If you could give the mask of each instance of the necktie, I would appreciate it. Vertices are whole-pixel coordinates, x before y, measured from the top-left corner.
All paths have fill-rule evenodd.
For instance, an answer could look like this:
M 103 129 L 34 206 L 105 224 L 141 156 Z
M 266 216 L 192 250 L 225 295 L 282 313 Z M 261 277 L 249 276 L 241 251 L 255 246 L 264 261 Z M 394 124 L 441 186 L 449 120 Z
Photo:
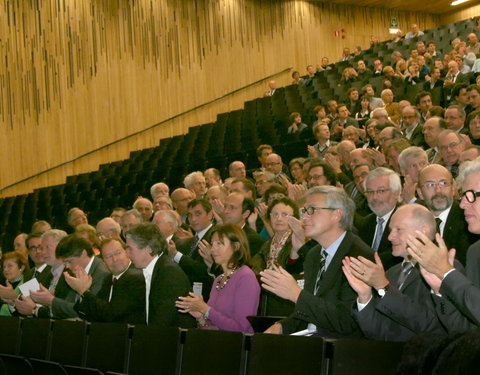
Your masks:
M 436 233 L 439 233 L 441 236 L 441 231 L 440 226 L 442 222 L 442 221 L 438 216 L 436 219 L 435 217 L 436 227 Z
M 407 261 L 402 263 L 402 270 L 399 276 L 397 286 L 400 291 L 413 267 L 413 265 L 412 263 Z
M 38 278 L 38 277 L 40 274 L 36 268 L 35 271 L 33 275 L 33 278 Z
M 200 240 L 199 236 L 197 235 L 195 235 L 195 239 L 190 249 L 189 256 L 192 256 L 196 248 L 197 247 Z
M 323 274 L 325 270 L 325 266 L 327 255 L 328 255 L 324 248 L 322 248 L 321 251 L 320 259 L 319 264 L 319 268 L 316 279 L 314 291 L 314 295 L 317 295 L 320 285 L 320 281 L 322 280 Z
M 114 287 L 116 283 L 119 280 L 115 277 L 113 277 L 111 281 L 111 287 L 109 297 L 109 302 L 111 301 L 113 294 Z
M 374 240 L 372 245 L 372 249 L 377 252 L 383 235 L 384 230 L 383 227 L 384 219 L 380 217 L 377 217 L 377 221 L 376 232 Z

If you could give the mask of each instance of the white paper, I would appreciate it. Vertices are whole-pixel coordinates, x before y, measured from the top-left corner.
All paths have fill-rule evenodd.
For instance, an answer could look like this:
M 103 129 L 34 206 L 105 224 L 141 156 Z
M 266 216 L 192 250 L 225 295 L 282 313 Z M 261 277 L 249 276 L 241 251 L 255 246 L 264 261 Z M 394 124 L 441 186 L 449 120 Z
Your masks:
M 29 296 L 31 290 L 36 291 L 40 290 L 40 286 L 36 278 L 34 278 L 19 286 L 19 289 L 22 295 L 25 296 Z

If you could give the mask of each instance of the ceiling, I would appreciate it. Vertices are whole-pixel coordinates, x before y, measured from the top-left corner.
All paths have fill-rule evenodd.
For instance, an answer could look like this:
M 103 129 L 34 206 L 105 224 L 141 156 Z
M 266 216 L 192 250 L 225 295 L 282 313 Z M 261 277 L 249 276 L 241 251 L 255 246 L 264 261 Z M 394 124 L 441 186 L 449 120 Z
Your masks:
M 480 3 L 480 1 L 472 0 L 460 5 L 452 6 L 449 4 L 454 0 L 379 0 L 313 0 L 316 1 L 320 1 L 339 4 L 347 4 L 359 6 L 387 8 L 399 10 L 424 12 L 436 14 L 440 14 L 458 10 L 476 4 Z

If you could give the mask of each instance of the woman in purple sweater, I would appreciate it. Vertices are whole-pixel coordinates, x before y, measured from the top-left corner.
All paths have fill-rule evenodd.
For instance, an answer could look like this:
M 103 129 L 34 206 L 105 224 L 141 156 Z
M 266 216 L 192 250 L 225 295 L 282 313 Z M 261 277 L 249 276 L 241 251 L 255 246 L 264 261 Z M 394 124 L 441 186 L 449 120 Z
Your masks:
M 253 330 L 246 316 L 256 315 L 259 302 L 260 288 L 254 273 L 247 265 L 250 260 L 248 241 L 243 231 L 238 226 L 231 224 L 223 224 L 215 227 L 212 232 L 210 252 L 214 262 L 223 268 L 223 273 L 215 279 L 210 294 L 210 298 L 206 304 L 202 297 L 192 293 L 185 297 L 180 297 L 176 304 L 180 312 L 189 313 L 196 318 L 199 326 L 205 328 L 253 333 Z

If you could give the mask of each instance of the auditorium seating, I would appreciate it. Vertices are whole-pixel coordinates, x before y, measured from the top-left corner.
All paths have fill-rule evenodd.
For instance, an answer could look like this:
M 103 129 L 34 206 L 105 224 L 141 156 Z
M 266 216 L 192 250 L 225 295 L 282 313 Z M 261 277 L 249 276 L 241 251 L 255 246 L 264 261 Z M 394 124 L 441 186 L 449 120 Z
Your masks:
M 129 159 L 102 164 L 97 171 L 70 176 L 66 180 L 65 184 L 38 189 L 31 193 L 0 199 L 0 239 L 3 250 L 11 250 L 14 237 L 21 232 L 29 232 L 34 220 L 41 219 L 49 221 L 54 227 L 66 229 L 66 214 L 69 208 L 77 206 L 82 208 L 88 213 L 90 222 L 94 223 L 107 215 L 117 206 L 130 207 L 138 194 L 149 197 L 149 188 L 154 182 L 165 181 L 172 189 L 182 185 L 184 176 L 191 171 L 214 167 L 226 175 L 229 162 L 238 159 L 245 161 L 250 169 L 257 165 L 255 150 L 259 144 L 266 143 L 274 146 L 287 162 L 293 157 L 306 156 L 306 145 L 313 142 L 310 134 L 304 139 L 284 136 L 288 125 L 288 114 L 294 111 L 300 112 L 305 123 L 311 124 L 316 120 L 312 109 L 317 104 L 326 104 L 329 99 L 345 100 L 349 86 L 338 86 L 344 67 L 356 64 L 359 59 L 364 59 L 370 67 L 376 58 L 381 58 L 385 66 L 391 62 L 391 54 L 395 49 L 407 56 L 410 48 L 419 40 L 436 42 L 438 50 L 443 53 L 450 51 L 450 41 L 456 37 L 465 38 L 473 28 L 473 21 L 468 19 L 425 31 L 425 35 L 395 43 L 383 42 L 370 49 L 362 51 L 360 55 L 347 62 L 339 62 L 333 65 L 331 70 L 322 71 L 307 85 L 293 85 L 277 89 L 275 96 L 246 101 L 243 109 L 219 114 L 215 122 L 190 128 L 187 134 L 161 140 L 157 147 L 132 152 Z M 402 87 L 396 91 L 397 100 L 406 99 L 412 101 L 422 85 Z M 369 80 L 379 96 L 383 83 L 382 78 L 374 77 Z M 438 104 L 440 99 L 437 93 L 434 97 L 434 103 Z M 356 82 L 351 85 L 360 89 L 362 83 Z
M 87 374 L 176 375 L 210 375 L 215 374 L 256 375 L 273 374 L 280 375 L 313 374 L 326 375 L 355 373 L 359 375 L 394 374 L 402 354 L 403 344 L 365 340 L 336 340 L 313 337 L 282 336 L 263 334 L 249 334 L 212 330 L 182 329 L 139 326 L 129 326 L 122 324 L 54 321 L 37 319 L 1 318 L 0 331 L 3 337 L 0 349 L 0 374 L 65 375 Z M 63 346 L 63 352 L 71 352 L 69 356 L 58 354 L 60 342 Z M 72 338 L 64 335 L 72 328 Z M 81 357 L 80 362 L 71 359 Z

